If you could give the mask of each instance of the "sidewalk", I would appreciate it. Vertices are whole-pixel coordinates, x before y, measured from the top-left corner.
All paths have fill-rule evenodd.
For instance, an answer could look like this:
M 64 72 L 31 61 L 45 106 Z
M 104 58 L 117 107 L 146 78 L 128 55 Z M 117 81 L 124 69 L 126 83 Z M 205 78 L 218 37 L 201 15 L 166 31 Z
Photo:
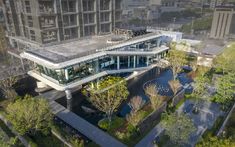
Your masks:
M 157 125 L 143 138 L 139 143 L 134 146 L 137 147 L 154 147 L 155 145 L 153 143 L 154 139 L 159 135 L 160 135 L 163 130 L 164 132 L 164 130 L 160 125 L 159 123 L 158 125 Z

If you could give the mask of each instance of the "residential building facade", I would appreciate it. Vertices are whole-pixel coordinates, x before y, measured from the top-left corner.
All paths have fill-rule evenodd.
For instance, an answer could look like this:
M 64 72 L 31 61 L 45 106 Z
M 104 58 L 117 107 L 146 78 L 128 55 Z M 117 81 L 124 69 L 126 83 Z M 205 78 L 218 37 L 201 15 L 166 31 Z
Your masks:
M 55 44 L 59 42 L 64 41 L 76 39 L 87 36 L 104 34 L 109 33 L 116 27 L 120 25 L 121 21 L 121 0 L 4 0 L 5 13 L 6 17 L 6 24 L 9 38 L 12 44 L 16 46 L 15 42 L 26 43 L 27 45 L 27 41 L 39 44 L 40 45 L 51 44 Z
M 211 31 L 210 34 L 210 36 L 211 38 L 220 39 L 231 37 L 233 37 L 235 34 L 235 8 L 233 7 L 217 7 L 214 12 Z

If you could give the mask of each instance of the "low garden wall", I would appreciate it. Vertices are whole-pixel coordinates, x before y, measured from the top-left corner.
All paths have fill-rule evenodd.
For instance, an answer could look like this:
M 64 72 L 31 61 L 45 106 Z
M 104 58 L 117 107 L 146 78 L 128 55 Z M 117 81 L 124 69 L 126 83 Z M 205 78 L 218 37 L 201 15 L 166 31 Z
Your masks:
M 139 123 L 138 127 L 140 132 L 142 133 L 146 131 L 157 123 L 155 122 L 160 119 L 161 115 L 164 111 L 166 111 L 167 106 L 167 102 L 163 102 L 163 104 L 156 110 L 150 114 L 143 120 Z
M 180 91 L 172 98 L 172 102 L 173 106 L 175 106 L 184 98 L 185 92 L 185 88 L 184 88 Z

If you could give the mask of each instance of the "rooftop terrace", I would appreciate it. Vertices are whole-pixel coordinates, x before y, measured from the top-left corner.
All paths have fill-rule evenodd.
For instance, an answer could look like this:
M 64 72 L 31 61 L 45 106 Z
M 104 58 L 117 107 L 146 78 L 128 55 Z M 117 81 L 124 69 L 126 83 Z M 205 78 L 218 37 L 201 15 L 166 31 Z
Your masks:
M 83 57 L 100 52 L 106 50 L 110 50 L 121 47 L 136 43 L 153 38 L 160 36 L 160 34 L 158 33 L 148 33 L 148 34 L 135 37 L 129 39 L 125 38 L 125 36 L 111 34 L 102 36 L 95 36 L 87 38 L 83 38 L 83 39 L 67 43 L 65 43 L 57 45 L 47 46 L 49 47 L 43 47 L 39 49 L 29 50 L 25 52 L 35 56 L 46 60 L 50 62 L 56 63 L 60 63 L 63 62 L 77 58 Z M 110 43 L 110 39 L 115 40 L 115 42 Z

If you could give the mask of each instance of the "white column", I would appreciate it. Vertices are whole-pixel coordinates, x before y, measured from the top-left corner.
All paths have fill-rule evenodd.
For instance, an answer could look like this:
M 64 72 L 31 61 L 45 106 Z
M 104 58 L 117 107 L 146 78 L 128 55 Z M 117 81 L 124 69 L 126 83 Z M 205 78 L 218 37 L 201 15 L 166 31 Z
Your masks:
M 139 56 L 136 57 L 137 61 L 137 65 L 139 65 Z
M 146 64 L 148 67 L 149 65 L 149 57 L 147 55 L 146 59 L 147 57 L 146 61 L 147 59 Z
M 65 69 L 65 79 L 68 80 L 69 80 L 69 76 L 68 69 Z
M 67 103 L 67 109 L 71 111 L 72 109 L 72 95 L 71 90 L 65 90 L 66 97 Z
M 72 95 L 71 90 L 65 90 L 67 100 L 68 99 L 72 99 Z
M 130 66 L 130 56 L 128 56 L 128 69 Z
M 22 58 L 20 58 L 21 63 L 23 71 L 25 71 L 24 63 Z
M 134 68 L 136 68 L 136 56 L 134 56 Z
M 95 68 L 97 69 L 95 69 L 98 74 L 99 70 L 99 60 L 95 61 L 96 63 L 96 67 Z
M 121 57 L 117 56 L 117 70 L 121 69 L 120 68 L 120 58 Z

